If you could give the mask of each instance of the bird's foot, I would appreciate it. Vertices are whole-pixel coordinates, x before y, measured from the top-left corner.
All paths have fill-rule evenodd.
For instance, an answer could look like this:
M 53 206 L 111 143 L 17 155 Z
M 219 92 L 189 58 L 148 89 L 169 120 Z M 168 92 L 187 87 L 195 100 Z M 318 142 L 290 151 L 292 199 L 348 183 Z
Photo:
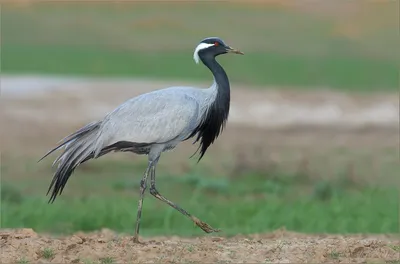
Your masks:
M 218 229 L 215 229 L 211 227 L 211 226 L 197 218 L 192 216 L 192 219 L 195 224 L 196 225 L 201 228 L 201 229 L 207 233 L 219 232 L 222 230 Z

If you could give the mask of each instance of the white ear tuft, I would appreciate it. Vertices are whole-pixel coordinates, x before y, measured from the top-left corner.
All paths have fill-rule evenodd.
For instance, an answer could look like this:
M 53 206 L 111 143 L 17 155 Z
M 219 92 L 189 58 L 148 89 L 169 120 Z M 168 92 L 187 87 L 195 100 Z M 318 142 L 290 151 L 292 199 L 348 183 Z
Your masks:
M 202 50 L 212 46 L 214 46 L 214 44 L 200 43 L 196 48 L 194 52 L 194 53 L 193 57 L 197 65 L 199 63 L 200 59 L 198 54 L 200 50 Z

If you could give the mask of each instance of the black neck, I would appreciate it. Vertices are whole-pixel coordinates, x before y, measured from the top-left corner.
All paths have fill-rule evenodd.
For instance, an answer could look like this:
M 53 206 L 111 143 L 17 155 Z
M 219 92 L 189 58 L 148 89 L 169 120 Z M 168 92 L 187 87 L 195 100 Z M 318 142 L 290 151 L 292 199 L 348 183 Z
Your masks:
M 209 68 L 213 75 L 218 87 L 218 93 L 223 93 L 229 97 L 230 93 L 230 85 L 229 80 L 225 71 L 220 64 L 216 61 L 215 57 L 211 56 L 204 56 L 204 58 L 200 56 L 201 59 L 205 66 Z
M 220 134 L 224 127 L 228 117 L 230 105 L 230 84 L 226 73 L 219 63 L 215 60 L 215 56 L 211 55 L 203 55 L 205 56 L 200 56 L 203 63 L 209 68 L 213 75 L 217 86 L 217 93 L 214 101 L 209 102 L 208 108 L 204 115 L 200 124 L 193 131 L 189 137 L 191 137 L 197 134 L 196 142 L 200 139 L 200 153 L 199 162 L 208 148 Z

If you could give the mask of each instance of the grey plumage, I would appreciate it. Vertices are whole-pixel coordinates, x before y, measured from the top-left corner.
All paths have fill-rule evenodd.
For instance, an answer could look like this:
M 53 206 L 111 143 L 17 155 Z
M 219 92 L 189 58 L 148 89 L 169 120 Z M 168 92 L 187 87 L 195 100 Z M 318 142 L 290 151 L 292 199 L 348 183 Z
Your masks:
M 243 54 L 229 47 L 220 38 L 208 38 L 201 41 L 194 54 L 210 69 L 214 76 L 214 81 L 210 88 L 204 89 L 189 87 L 172 87 L 147 93 L 130 99 L 105 116 L 102 120 L 90 123 L 79 130 L 63 139 L 56 147 L 48 152 L 42 159 L 46 157 L 54 151 L 64 147 L 64 151 L 56 159 L 53 164 L 58 166 L 48 190 L 48 194 L 52 190 L 50 202 L 54 202 L 57 196 L 61 194 L 69 178 L 77 167 L 88 160 L 102 156 L 113 151 L 126 151 L 148 155 L 149 164 L 141 183 L 141 199 L 139 203 L 137 225 L 134 239 L 138 242 L 138 235 L 143 193 L 146 188 L 147 176 L 150 172 L 152 181 L 150 193 L 192 219 L 197 225 L 207 232 L 216 231 L 159 194 L 155 187 L 155 168 L 162 152 L 173 149 L 182 141 L 196 136 L 195 142 L 199 141 L 200 160 L 208 148 L 222 131 L 229 114 L 230 88 L 229 82 L 225 72 L 215 60 L 215 56 L 229 52 Z

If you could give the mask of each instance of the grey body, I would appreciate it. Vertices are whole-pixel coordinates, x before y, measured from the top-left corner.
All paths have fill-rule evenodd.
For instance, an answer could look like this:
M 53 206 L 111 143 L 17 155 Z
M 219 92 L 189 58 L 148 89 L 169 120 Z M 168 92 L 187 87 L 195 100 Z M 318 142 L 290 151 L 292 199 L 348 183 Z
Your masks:
M 201 122 L 210 104 L 215 98 L 218 86 L 215 82 L 210 88 L 206 89 L 187 87 L 172 87 L 147 93 L 131 99 L 122 104 L 112 112 L 107 115 L 101 123 L 96 142 L 93 146 L 93 151 L 97 154 L 105 147 L 116 143 L 120 141 L 125 141 L 148 144 L 146 153 L 136 153 L 139 154 L 150 154 L 149 159 L 156 159 L 163 151 L 170 150 L 176 147 L 178 143 L 186 139 Z M 173 120 L 169 116 L 176 116 Z

